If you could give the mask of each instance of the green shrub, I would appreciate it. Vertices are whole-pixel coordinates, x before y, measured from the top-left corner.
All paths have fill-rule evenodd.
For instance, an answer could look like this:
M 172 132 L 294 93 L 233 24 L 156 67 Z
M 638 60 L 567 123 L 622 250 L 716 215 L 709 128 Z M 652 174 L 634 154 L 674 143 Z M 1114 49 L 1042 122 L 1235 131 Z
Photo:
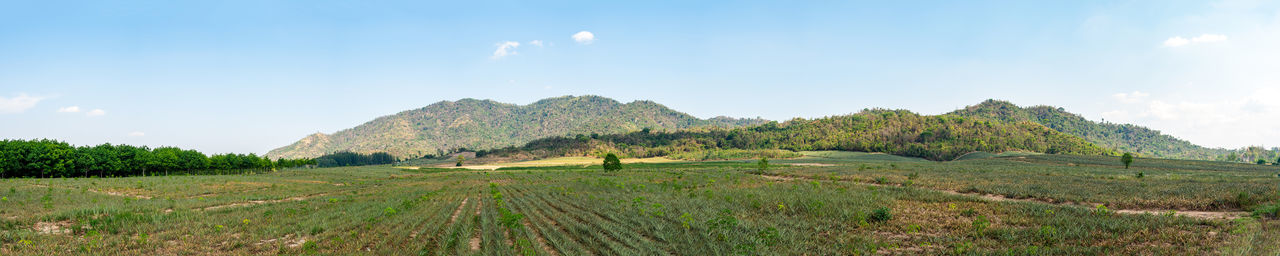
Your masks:
M 622 169 L 622 165 L 617 155 L 613 154 L 614 153 L 610 153 L 605 156 L 603 163 L 603 169 L 607 171 L 616 171 Z
M 882 208 L 875 209 L 868 218 L 872 222 L 885 222 L 891 220 L 892 218 L 891 210 L 886 207 L 880 207 Z
M 1253 213 L 1254 217 L 1275 219 L 1280 219 L 1280 203 L 1272 203 L 1274 204 L 1258 206 L 1254 209 Z

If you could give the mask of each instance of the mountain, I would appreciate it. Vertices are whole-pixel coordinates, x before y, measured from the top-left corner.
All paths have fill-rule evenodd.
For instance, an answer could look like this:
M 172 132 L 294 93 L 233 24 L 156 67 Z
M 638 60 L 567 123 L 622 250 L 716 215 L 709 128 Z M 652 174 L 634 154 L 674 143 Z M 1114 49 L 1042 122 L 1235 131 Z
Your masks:
M 999 120 L 1006 122 L 1033 122 L 1067 134 L 1077 136 L 1100 146 L 1126 152 L 1133 152 L 1146 157 L 1171 158 L 1199 160 L 1216 160 L 1229 153 L 1229 150 L 1202 147 L 1149 128 L 1128 124 L 1101 123 L 1088 120 L 1079 115 L 1065 111 L 1062 107 L 1036 106 L 1023 108 L 1006 101 L 988 100 L 979 104 L 954 111 L 949 114 L 958 116 Z
M 597 96 L 564 96 L 545 99 L 524 106 L 485 100 L 467 99 L 439 102 L 420 108 L 378 118 L 355 127 L 330 134 L 318 133 L 310 135 L 290 145 L 272 150 L 266 155 L 271 158 L 312 158 L 328 153 L 343 151 L 362 153 L 385 152 L 401 158 L 429 155 L 441 155 L 446 151 L 463 148 L 473 150 L 480 150 L 518 145 L 549 136 L 623 133 L 645 129 L 670 130 L 700 127 L 735 127 L 763 123 L 767 120 L 720 117 L 700 119 L 650 101 L 636 101 L 624 104 L 609 98 Z
M 795 119 L 782 123 L 771 122 L 755 126 L 721 129 L 686 130 L 670 132 L 638 132 L 604 135 L 593 138 L 554 137 L 536 140 L 521 147 L 514 147 L 478 153 L 477 155 L 500 158 L 525 159 L 561 156 L 599 156 L 605 153 L 614 153 L 626 157 L 648 157 L 663 156 L 694 160 L 775 157 L 786 152 L 779 151 L 833 150 L 875 152 L 937 160 L 953 160 L 962 155 L 975 151 L 990 152 L 1022 151 L 1054 154 L 1115 155 L 1115 151 L 1094 145 L 1078 137 L 1062 133 L 1033 122 L 1012 122 L 948 115 L 926 116 L 903 110 L 873 109 L 854 114 L 811 119 Z

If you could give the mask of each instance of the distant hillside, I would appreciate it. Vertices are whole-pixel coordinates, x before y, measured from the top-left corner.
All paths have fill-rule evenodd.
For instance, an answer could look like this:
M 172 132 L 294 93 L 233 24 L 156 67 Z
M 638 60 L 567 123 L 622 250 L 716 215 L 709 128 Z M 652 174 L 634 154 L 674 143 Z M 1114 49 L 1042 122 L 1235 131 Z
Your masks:
M 466 99 L 456 101 L 443 101 L 420 108 L 378 118 L 358 126 L 331 134 L 315 133 L 290 145 L 272 150 L 266 155 L 271 158 L 287 158 L 316 157 L 330 152 L 347 151 L 360 153 L 387 152 L 400 158 L 442 154 L 453 149 L 464 148 L 473 150 L 497 148 L 523 144 L 541 138 L 552 136 L 624 133 L 649 128 L 655 130 L 670 130 L 697 127 L 734 127 L 764 123 L 764 119 L 743 119 L 724 117 L 701 119 L 671 109 L 651 101 L 639 101 L 623 104 L 608 98 L 596 96 L 565 96 L 545 99 L 523 106 L 486 100 Z
M 1008 122 L 1020 122 L 1025 121 L 1037 123 L 1061 132 L 1081 137 L 1088 141 L 1100 146 L 1126 152 L 1134 152 L 1146 157 L 1171 158 L 1201 160 L 1217 160 L 1230 152 L 1225 149 L 1205 148 L 1145 127 L 1128 124 L 1101 123 L 1088 120 L 1079 115 L 1068 112 L 1061 108 L 1046 106 L 1036 106 L 1024 108 L 1005 101 L 988 100 L 976 105 L 949 113 L 958 116 L 992 119 Z
M 512 147 L 478 154 L 490 157 L 522 159 L 564 156 L 599 156 L 605 153 L 615 153 L 627 157 L 643 157 L 664 156 L 693 160 L 774 157 L 784 153 L 776 150 L 804 151 L 819 150 L 832 150 L 876 152 L 938 160 L 952 160 L 964 154 L 977 151 L 994 152 L 1020 151 L 1057 154 L 1100 155 L 1115 155 L 1116 151 L 1096 146 L 1078 137 L 1065 134 L 1032 122 L 1007 122 L 963 117 L 952 115 L 925 116 L 902 110 L 866 110 L 856 114 L 813 119 L 796 119 L 783 123 L 771 122 L 756 126 L 727 129 L 646 133 L 638 132 L 600 136 L 596 139 L 586 138 L 556 137 L 536 140 L 521 147 Z

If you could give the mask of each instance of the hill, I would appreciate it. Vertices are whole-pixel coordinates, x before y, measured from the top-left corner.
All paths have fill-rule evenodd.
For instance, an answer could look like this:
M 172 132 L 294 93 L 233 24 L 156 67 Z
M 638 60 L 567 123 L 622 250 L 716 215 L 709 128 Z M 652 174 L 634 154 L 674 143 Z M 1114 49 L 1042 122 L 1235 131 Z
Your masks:
M 1218 160 L 1229 153 L 1229 150 L 1202 147 L 1146 127 L 1127 124 L 1101 123 L 1088 120 L 1079 115 L 1065 111 L 1063 108 L 1048 106 L 1035 106 L 1023 108 L 1006 101 L 988 100 L 976 105 L 948 113 L 957 116 L 997 120 L 1008 122 L 1034 122 L 1063 133 L 1077 136 L 1097 145 L 1125 152 L 1132 152 L 1148 157 L 1202 160 Z
M 650 101 L 637 101 L 625 104 L 600 96 L 565 96 L 545 99 L 523 106 L 486 100 L 464 99 L 457 101 L 443 101 L 420 108 L 378 118 L 358 126 L 331 134 L 315 133 L 290 145 L 272 150 L 266 155 L 271 158 L 310 158 L 333 152 L 348 151 L 359 153 L 386 152 L 401 158 L 429 155 L 443 155 L 457 149 L 487 149 L 518 145 L 549 136 L 623 133 L 645 129 L 670 130 L 698 127 L 735 127 L 763 123 L 764 119 L 743 119 L 724 117 L 700 119 Z
M 685 130 L 673 132 L 636 132 L 625 134 L 604 135 L 597 138 L 556 137 L 536 140 L 522 147 L 514 147 L 477 154 L 485 156 L 516 159 L 567 156 L 597 156 L 607 153 L 616 153 L 626 157 L 645 157 L 664 156 L 694 160 L 775 157 L 788 154 L 777 150 L 798 151 L 831 150 L 875 152 L 937 160 L 951 160 L 973 151 L 994 152 L 1019 151 L 1056 154 L 1099 155 L 1114 155 L 1115 151 L 1094 145 L 1078 137 L 1062 133 L 1032 122 L 1007 122 L 948 115 L 926 116 L 903 110 L 888 110 L 874 109 L 855 114 L 814 119 L 795 119 L 782 123 L 771 122 L 756 126 L 724 129 Z

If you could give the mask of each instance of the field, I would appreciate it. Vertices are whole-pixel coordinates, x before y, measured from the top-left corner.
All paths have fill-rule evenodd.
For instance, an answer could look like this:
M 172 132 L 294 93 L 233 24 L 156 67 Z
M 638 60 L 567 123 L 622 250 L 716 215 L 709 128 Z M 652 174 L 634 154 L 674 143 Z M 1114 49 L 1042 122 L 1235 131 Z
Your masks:
M 428 168 L 418 170 L 379 166 L 288 170 L 250 175 L 187 176 L 81 179 L 8 179 L 0 182 L 0 255 L 106 254 L 328 254 L 358 252 L 403 255 L 705 255 L 1000 254 L 1030 255 L 1129 254 L 1177 255 L 1196 254 L 1270 255 L 1280 253 L 1280 224 L 1247 216 L 1249 207 L 1276 202 L 1277 167 L 1202 162 L 1141 159 L 1129 170 L 1113 158 L 1048 155 L 991 156 L 951 162 L 936 162 L 887 155 L 844 152 L 804 152 L 805 157 L 773 161 L 771 168 L 760 173 L 753 161 L 630 163 L 617 173 L 600 171 L 598 166 L 529 166 L 482 170 Z

